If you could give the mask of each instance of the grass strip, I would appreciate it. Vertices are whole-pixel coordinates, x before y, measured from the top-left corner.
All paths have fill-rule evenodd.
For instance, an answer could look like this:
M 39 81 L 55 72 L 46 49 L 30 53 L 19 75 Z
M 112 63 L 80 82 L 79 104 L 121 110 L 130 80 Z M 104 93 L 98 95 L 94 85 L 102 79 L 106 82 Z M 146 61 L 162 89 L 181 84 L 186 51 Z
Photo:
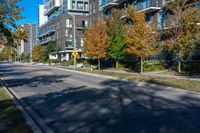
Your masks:
M 32 133 L 32 132 L 31 128 L 27 125 L 25 119 L 22 115 L 22 114 L 18 108 L 16 107 L 14 103 L 6 93 L 4 89 L 1 86 L 0 88 L 0 132 L 3 133 Z
M 179 79 L 173 78 L 157 77 L 148 75 L 136 74 L 132 74 L 134 73 L 129 74 L 113 72 L 106 71 L 100 70 L 95 70 L 91 71 L 87 69 L 76 69 L 76 71 L 86 72 L 89 73 L 93 73 L 103 75 L 116 77 L 130 80 L 139 81 L 148 83 L 152 83 L 154 84 L 166 86 L 179 88 L 181 89 L 193 91 L 198 92 L 200 92 L 200 81 L 194 80 Z M 64 67 L 62 66 L 61 68 L 73 70 L 75 69 Z

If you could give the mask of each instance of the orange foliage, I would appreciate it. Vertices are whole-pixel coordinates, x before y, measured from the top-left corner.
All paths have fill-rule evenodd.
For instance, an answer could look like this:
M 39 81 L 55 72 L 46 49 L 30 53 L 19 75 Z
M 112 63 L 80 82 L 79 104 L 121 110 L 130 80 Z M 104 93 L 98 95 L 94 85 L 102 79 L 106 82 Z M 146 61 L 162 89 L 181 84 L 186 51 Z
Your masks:
M 84 48 L 84 54 L 87 56 L 94 58 L 102 58 L 106 57 L 107 53 L 108 45 L 108 39 L 106 23 L 104 20 L 99 18 L 87 29 L 85 33 Z
M 129 54 L 137 56 L 141 58 L 144 58 L 154 54 L 154 53 L 158 51 L 156 43 L 156 34 L 154 30 L 154 24 L 152 23 L 147 24 L 145 21 L 145 14 L 142 12 L 137 12 L 134 6 L 130 6 L 129 8 L 124 11 L 126 15 L 133 23 L 134 24 L 126 26 L 127 33 L 126 37 L 126 41 L 128 46 L 127 51 Z

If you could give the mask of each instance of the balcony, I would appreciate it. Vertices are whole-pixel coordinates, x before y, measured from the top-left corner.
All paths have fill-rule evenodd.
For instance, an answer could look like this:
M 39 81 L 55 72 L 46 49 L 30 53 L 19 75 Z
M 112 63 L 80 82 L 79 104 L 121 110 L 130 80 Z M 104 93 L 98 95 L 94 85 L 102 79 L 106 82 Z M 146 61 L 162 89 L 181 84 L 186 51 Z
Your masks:
M 88 26 L 84 25 L 76 25 L 76 29 L 79 30 L 84 30 L 88 28 Z
M 45 11 L 44 14 L 45 16 L 49 16 L 51 14 L 57 9 L 59 8 L 59 6 L 55 6 Z
M 55 39 L 53 38 L 44 38 L 46 39 L 39 40 L 39 42 L 41 45 L 45 45 L 46 44 L 50 41 L 55 41 Z
M 83 12 L 88 13 L 89 11 L 89 9 L 68 9 L 68 11 L 73 12 Z
M 136 5 L 136 9 L 139 11 L 137 12 L 142 12 L 149 13 L 161 10 L 161 6 L 159 5 L 159 1 L 157 0 L 148 0 L 144 2 L 138 2 Z
M 100 8 L 102 9 L 100 10 L 104 10 L 112 8 L 118 5 L 117 0 L 107 0 L 103 2 Z
M 48 31 L 47 34 L 50 34 L 55 32 L 56 31 L 52 29 Z
M 125 15 L 122 11 L 120 14 L 120 17 L 121 15 L 120 19 L 126 19 L 127 18 L 126 13 Z
M 50 34 L 55 32 L 55 30 L 50 30 L 44 33 L 39 35 L 38 38 L 41 38 L 53 35 L 54 34 Z
M 48 1 L 45 5 L 45 7 L 46 9 L 44 13 L 45 16 L 49 16 L 51 14 L 57 9 L 60 7 L 60 4 L 58 0 L 52 0 Z
M 80 26 L 76 26 L 77 31 L 78 30 L 82 30 L 86 29 L 86 27 Z
M 42 38 L 48 35 L 48 33 L 44 33 L 40 35 L 37 37 Z

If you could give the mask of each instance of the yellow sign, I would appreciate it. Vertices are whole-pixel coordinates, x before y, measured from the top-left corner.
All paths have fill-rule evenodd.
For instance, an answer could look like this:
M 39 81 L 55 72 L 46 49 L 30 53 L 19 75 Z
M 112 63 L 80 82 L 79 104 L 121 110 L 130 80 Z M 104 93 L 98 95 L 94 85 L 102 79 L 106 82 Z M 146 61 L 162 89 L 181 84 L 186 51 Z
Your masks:
M 74 57 L 78 56 L 78 53 L 75 49 L 72 53 L 72 54 Z

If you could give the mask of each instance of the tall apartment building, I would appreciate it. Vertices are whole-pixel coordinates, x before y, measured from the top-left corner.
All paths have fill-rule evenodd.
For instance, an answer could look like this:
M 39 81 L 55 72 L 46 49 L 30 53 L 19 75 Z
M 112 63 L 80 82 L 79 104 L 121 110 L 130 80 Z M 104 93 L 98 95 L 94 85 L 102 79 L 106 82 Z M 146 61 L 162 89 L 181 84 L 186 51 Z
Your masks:
M 25 30 L 28 31 L 27 37 L 26 41 L 22 40 L 21 42 L 20 49 L 20 53 L 28 54 L 31 53 L 33 46 L 36 45 L 36 25 L 35 25 L 31 23 L 27 23 L 20 26 L 24 27 Z
M 57 49 L 61 52 L 53 58 L 60 58 L 63 60 L 68 60 L 72 57 L 71 54 L 75 48 L 79 52 L 79 56 L 81 56 L 82 51 L 81 47 L 83 46 L 83 33 L 85 28 L 88 27 L 89 23 L 89 0 L 45 0 L 44 4 L 44 8 L 45 10 L 43 15 L 47 17 L 48 18 L 47 22 L 40 26 L 39 29 L 39 44 L 44 45 L 48 45 L 46 44 L 50 41 L 56 41 L 57 47 Z
M 89 22 L 90 24 L 99 17 L 101 16 L 101 13 L 99 4 L 99 0 L 89 0 L 89 15 L 90 13 L 89 18 Z
M 167 18 L 167 14 L 168 12 L 163 8 L 166 3 L 166 0 L 100 0 L 99 3 L 99 9 L 102 14 L 107 15 L 111 15 L 113 9 L 117 9 L 122 10 L 120 9 L 126 8 L 130 5 L 134 5 L 136 8 L 138 12 L 145 12 L 146 23 L 147 22 L 152 21 L 156 23 L 156 27 L 159 32 L 160 30 L 160 32 L 162 36 L 162 31 L 167 30 L 169 26 L 169 25 L 173 23 L 172 16 L 171 18 Z M 165 52 L 155 57 L 156 58 L 160 59 L 164 59 L 166 57 L 166 53 Z M 200 50 L 197 50 L 197 52 L 193 54 L 196 56 L 196 55 L 200 57 Z M 197 3 L 196 6 L 200 8 L 200 1 L 198 5 Z M 122 18 L 126 18 L 126 16 L 122 14 Z M 191 0 L 191 2 L 195 1 L 195 0 Z M 165 37 L 161 38 L 164 39 L 165 39 Z M 197 1 L 199 0 L 196 0 Z
M 100 0 L 100 4 L 99 2 L 101 12 L 103 12 L 103 14 L 110 15 L 112 11 L 112 9 L 116 8 L 117 9 L 121 9 L 126 8 L 130 5 L 135 5 L 137 11 L 142 12 L 142 11 L 145 12 L 146 17 L 146 21 L 152 21 L 152 20 L 157 23 L 157 27 L 160 28 L 160 29 L 165 27 L 164 20 L 163 22 L 165 16 L 164 12 L 162 10 L 163 5 L 165 4 L 166 0 Z
M 45 10 L 45 6 L 43 5 L 39 5 L 39 10 L 38 14 L 39 12 L 38 17 L 39 17 L 38 20 L 38 26 L 40 27 L 47 22 L 47 16 L 44 15 Z

